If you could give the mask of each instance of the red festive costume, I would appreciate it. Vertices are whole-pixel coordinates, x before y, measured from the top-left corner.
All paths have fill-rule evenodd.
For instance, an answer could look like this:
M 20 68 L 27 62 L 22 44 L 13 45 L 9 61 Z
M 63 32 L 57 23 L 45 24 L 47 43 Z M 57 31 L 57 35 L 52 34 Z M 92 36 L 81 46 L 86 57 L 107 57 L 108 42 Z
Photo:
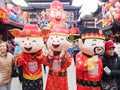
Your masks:
M 68 53 L 67 54 L 67 49 L 71 46 L 69 42 L 66 40 L 67 34 L 68 36 L 68 31 L 64 25 L 60 25 L 58 26 L 54 26 L 52 30 L 51 31 L 51 32 L 47 41 L 47 45 L 49 50 L 49 52 L 47 56 L 47 61 L 49 69 L 49 72 L 46 85 L 46 89 L 44 90 L 68 90 L 68 86 L 67 73 L 67 69 L 71 64 L 72 60 L 72 56 Z
M 42 69 L 41 64 L 43 64 L 46 59 L 45 55 L 43 53 L 42 49 L 45 47 L 42 35 L 41 36 L 41 31 L 37 25 L 32 24 L 28 24 L 26 25 L 25 25 L 23 30 L 21 31 L 13 31 L 13 35 L 14 33 L 15 35 L 20 37 L 20 46 L 22 50 L 22 54 L 20 54 L 20 55 L 16 57 L 15 64 L 18 66 L 22 66 L 23 68 L 22 67 L 23 77 L 22 86 L 22 90 L 43 90 L 43 84 L 42 73 Z
M 88 62 L 87 64 L 88 59 L 91 59 L 89 57 L 84 54 L 80 53 L 78 53 L 76 57 L 76 71 L 77 85 L 77 90 L 100 90 L 100 82 L 99 81 L 101 80 L 103 69 L 102 65 L 102 61 L 100 57 L 98 57 L 98 61 L 96 62 L 95 63 L 95 68 L 97 69 L 89 71 L 88 68 Z
M 103 70 L 102 61 L 99 55 L 100 55 L 104 53 L 104 39 L 105 39 L 104 35 L 103 35 L 101 30 L 95 28 L 91 28 L 83 27 L 80 32 L 82 33 L 80 33 L 81 35 L 79 36 L 80 35 L 74 36 L 73 34 L 72 39 L 72 40 L 80 38 L 80 36 L 81 36 L 82 40 L 79 40 L 79 45 L 81 50 L 82 51 L 78 53 L 76 57 L 76 82 L 77 90 L 101 90 L 100 85 L 100 81 L 102 76 Z M 71 38 L 69 37 L 67 38 L 71 40 Z
M 55 56 L 51 59 L 48 59 L 49 65 L 48 63 L 49 68 L 49 72 L 47 81 L 46 85 L 46 89 L 44 90 L 68 90 L 68 86 L 67 73 L 67 68 L 71 65 L 72 59 L 72 57 L 67 53 L 64 55 L 66 56 L 61 59 L 63 62 L 61 62 L 61 68 L 60 66 L 61 70 L 57 71 L 59 70 L 54 70 L 52 69 L 54 60 L 58 60 L 56 61 L 61 60 L 57 57 L 59 56 Z M 59 69 L 59 65 L 56 64 L 56 68 Z M 55 66 L 54 67 L 55 69 Z
M 23 52 L 18 58 L 17 56 L 16 62 L 15 62 L 17 66 L 23 66 L 23 77 L 26 79 L 31 80 L 35 80 L 42 77 L 42 68 L 40 64 L 44 64 L 43 63 L 45 60 L 46 59 L 42 52 L 43 51 L 38 52 L 41 54 L 37 56 L 36 52 L 35 54 L 32 54 Z

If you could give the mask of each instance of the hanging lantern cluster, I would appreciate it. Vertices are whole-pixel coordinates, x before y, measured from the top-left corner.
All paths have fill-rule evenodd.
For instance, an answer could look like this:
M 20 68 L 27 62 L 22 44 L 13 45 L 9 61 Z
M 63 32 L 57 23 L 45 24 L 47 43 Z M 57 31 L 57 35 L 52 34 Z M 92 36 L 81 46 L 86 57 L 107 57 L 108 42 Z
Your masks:
M 109 0 L 109 1 L 105 3 L 105 4 L 102 8 L 103 22 L 103 27 L 110 25 L 116 21 L 119 21 L 120 19 L 120 2 L 117 0 Z

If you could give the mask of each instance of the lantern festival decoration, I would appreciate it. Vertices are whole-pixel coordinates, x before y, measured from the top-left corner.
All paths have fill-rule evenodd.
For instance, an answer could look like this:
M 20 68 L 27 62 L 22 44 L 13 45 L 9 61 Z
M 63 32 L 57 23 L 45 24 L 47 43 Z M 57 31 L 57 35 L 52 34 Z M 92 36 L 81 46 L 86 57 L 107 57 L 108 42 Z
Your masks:
M 119 21 L 120 19 L 120 2 L 117 0 L 109 0 L 109 1 L 105 3 L 106 4 L 102 7 L 103 19 L 103 27 L 109 26 L 110 25 L 114 23 L 115 22 Z
M 46 9 L 46 14 L 48 15 L 50 22 L 48 25 L 48 29 L 49 27 L 51 29 L 54 25 L 58 25 L 62 24 L 66 26 L 67 25 L 62 23 L 65 21 L 66 17 L 66 11 L 64 11 L 63 7 L 61 2 L 57 0 L 54 0 L 50 5 L 50 9 Z

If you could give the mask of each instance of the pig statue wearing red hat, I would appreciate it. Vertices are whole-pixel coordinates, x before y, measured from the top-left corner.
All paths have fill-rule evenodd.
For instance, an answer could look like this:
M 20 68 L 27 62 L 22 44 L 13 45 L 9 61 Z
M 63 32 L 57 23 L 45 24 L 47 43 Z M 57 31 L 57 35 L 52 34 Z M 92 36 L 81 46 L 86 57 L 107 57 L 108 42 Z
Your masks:
M 77 39 L 77 37 L 80 38 L 81 35 L 81 39 L 79 39 L 79 45 L 81 50 L 81 52 L 79 52 L 76 56 L 76 81 L 77 79 L 76 83 L 77 89 L 75 90 L 101 90 L 100 86 L 100 82 L 102 75 L 103 71 L 102 60 L 100 57 L 100 55 L 104 53 L 104 39 L 105 39 L 104 35 L 101 30 L 94 28 L 90 28 L 85 27 L 81 28 L 79 32 L 80 32 L 80 37 L 76 36 L 73 35 L 71 39 Z M 69 38 L 70 40 L 70 37 Z
M 48 54 L 47 59 L 49 70 L 46 86 L 46 89 L 44 90 L 68 90 L 67 69 L 71 64 L 72 60 L 72 56 L 71 55 L 67 53 L 67 49 L 71 46 L 71 42 L 70 44 L 66 39 L 67 35 L 68 35 L 68 31 L 64 25 L 59 25 L 61 26 L 54 26 L 53 29 L 52 29 L 47 42 Z
M 46 59 L 44 54 L 43 53 L 42 48 L 44 48 L 45 47 L 43 39 L 40 33 L 41 33 L 41 31 L 37 25 L 31 24 L 27 24 L 29 25 L 25 25 L 23 30 L 19 33 L 17 34 L 17 33 L 16 31 L 16 35 L 20 36 L 19 37 L 20 39 L 20 46 L 22 50 L 22 53 L 20 55 L 19 54 L 15 60 L 15 64 L 18 66 L 22 66 L 23 68 L 23 77 L 22 86 L 22 90 L 43 90 L 43 84 L 42 73 L 42 69 L 41 65 L 45 59 Z
M 65 21 L 66 17 L 66 12 L 64 10 L 61 2 L 57 0 L 55 0 L 51 3 L 50 8 L 51 9 L 46 9 L 46 12 L 49 17 L 50 23 L 48 24 L 48 28 L 50 28 L 50 29 L 55 25 L 60 25 L 61 24 Z M 66 24 L 62 24 L 65 25 L 66 27 Z

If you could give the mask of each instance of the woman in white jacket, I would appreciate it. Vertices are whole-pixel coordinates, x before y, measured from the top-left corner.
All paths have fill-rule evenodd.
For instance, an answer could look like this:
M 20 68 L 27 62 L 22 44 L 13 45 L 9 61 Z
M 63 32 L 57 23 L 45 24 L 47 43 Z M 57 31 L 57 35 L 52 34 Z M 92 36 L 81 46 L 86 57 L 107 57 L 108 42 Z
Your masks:
M 12 70 L 12 61 L 14 56 L 10 53 L 8 52 L 9 48 L 8 50 L 8 44 L 5 42 L 1 42 L 0 45 L 0 90 L 10 90 L 11 82 L 12 76 L 11 78 Z

